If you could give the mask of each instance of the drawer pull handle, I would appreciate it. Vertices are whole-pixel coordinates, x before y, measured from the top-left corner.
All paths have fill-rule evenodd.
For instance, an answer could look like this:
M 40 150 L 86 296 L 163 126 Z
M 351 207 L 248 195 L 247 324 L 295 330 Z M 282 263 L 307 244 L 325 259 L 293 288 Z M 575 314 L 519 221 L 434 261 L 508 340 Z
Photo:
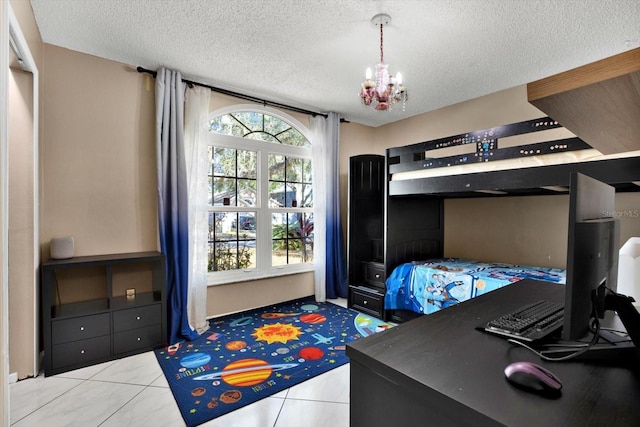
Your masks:
M 83 354 L 85 353 L 85 350 L 81 350 L 80 353 Z
M 140 320 L 141 318 L 142 317 L 138 316 L 137 315 L 136 320 Z
M 363 304 L 365 305 L 369 302 L 367 300 L 364 300 Z
M 84 329 L 84 326 L 81 326 L 80 329 L 80 331 L 84 331 L 85 327 Z
M 375 274 L 375 278 L 380 278 L 380 274 Z
M 137 341 L 141 341 L 141 338 L 139 337 L 138 336 Z

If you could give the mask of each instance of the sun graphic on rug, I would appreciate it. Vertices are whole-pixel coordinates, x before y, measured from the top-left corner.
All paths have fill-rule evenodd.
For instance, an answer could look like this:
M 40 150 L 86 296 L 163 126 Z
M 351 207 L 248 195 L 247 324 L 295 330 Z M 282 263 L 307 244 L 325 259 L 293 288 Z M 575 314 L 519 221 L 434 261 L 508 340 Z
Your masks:
M 275 323 L 277 324 L 269 324 L 255 329 L 252 335 L 257 341 L 265 341 L 269 344 L 276 342 L 284 344 L 291 340 L 297 340 L 302 333 L 301 328 L 287 324 Z

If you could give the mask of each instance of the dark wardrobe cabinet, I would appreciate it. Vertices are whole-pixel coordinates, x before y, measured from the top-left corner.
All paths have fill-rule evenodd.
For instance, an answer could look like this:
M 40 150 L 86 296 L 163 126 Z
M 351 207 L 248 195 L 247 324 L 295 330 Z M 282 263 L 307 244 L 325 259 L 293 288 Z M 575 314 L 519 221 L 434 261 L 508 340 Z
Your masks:
M 383 318 L 384 314 L 385 273 L 384 258 L 384 196 L 385 174 L 385 157 L 380 155 L 358 155 L 350 158 L 348 182 L 349 189 L 348 202 L 348 249 L 349 307 L 370 315 Z

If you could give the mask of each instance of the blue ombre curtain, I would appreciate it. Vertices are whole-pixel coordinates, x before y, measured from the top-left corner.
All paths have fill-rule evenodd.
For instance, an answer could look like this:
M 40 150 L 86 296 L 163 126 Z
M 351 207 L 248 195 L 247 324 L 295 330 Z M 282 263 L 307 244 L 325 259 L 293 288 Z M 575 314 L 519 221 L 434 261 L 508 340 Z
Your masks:
M 174 344 L 185 339 L 194 339 L 198 334 L 189 326 L 187 305 L 188 301 L 189 233 L 188 203 L 187 202 L 188 192 L 185 161 L 184 138 L 184 99 L 185 85 L 182 81 L 180 72 L 160 68 L 157 73 L 155 90 L 156 100 L 156 132 L 159 236 L 161 251 L 166 256 L 167 276 L 167 285 L 166 292 L 169 344 Z
M 323 301 L 327 298 L 347 297 L 348 283 L 340 207 L 339 154 L 339 133 L 340 119 L 337 113 L 329 113 L 327 119 L 321 116 L 311 117 L 310 126 L 312 134 L 312 154 L 314 186 L 314 232 L 315 296 L 317 301 Z

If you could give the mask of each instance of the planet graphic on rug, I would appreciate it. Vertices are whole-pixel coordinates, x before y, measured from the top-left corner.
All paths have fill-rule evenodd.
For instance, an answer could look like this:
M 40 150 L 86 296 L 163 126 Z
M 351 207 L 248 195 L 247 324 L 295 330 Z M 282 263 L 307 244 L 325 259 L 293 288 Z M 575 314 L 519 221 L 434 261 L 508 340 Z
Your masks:
M 299 355 L 303 358 L 307 360 L 317 360 L 321 359 L 324 355 L 324 353 L 320 348 L 314 347 L 305 347 L 299 351 Z
M 267 319 L 275 319 L 279 318 L 296 316 L 300 314 L 301 313 L 265 313 L 261 315 L 262 318 Z
M 380 332 L 389 328 L 389 324 L 377 319 L 359 313 L 354 320 L 354 324 L 358 332 L 364 337 L 371 335 L 375 333 Z
M 300 307 L 303 311 L 316 311 L 320 308 L 317 305 L 313 304 L 307 304 Z
M 184 357 L 180 361 L 180 365 L 187 369 L 191 369 L 199 367 L 205 365 L 210 362 L 211 358 L 209 354 L 203 353 L 195 353 Z
M 300 316 L 300 321 L 304 323 L 311 324 L 318 324 L 322 323 L 326 321 L 326 317 L 324 315 L 316 313 L 311 313 Z
M 297 363 L 278 364 L 274 365 L 260 359 L 243 359 L 231 363 L 226 366 L 223 371 L 194 377 L 193 380 L 212 380 L 221 379 L 231 386 L 240 386 L 244 387 L 258 384 L 268 379 L 273 371 L 277 371 L 292 368 L 298 365 Z
M 248 344 L 244 341 L 240 340 L 234 340 L 236 341 L 231 341 L 226 344 L 225 348 L 232 351 L 236 350 L 240 350 L 246 347 L 247 345 Z

